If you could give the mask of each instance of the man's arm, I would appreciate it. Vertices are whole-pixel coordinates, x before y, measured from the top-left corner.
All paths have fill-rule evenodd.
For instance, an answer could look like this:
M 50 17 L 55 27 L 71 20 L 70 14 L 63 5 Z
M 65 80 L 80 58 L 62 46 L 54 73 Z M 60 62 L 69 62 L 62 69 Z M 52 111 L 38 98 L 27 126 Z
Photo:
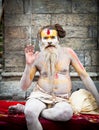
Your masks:
M 79 75 L 83 82 L 85 86 L 93 95 L 96 99 L 96 100 L 99 105 L 99 94 L 94 83 L 90 77 L 81 63 L 76 54 L 72 49 L 68 48 L 68 50 L 71 60 L 71 64 L 75 69 Z
M 20 85 L 23 90 L 26 90 L 31 84 L 37 70 L 34 64 L 35 60 L 37 60 L 39 52 L 35 52 L 34 54 L 34 47 L 32 45 L 28 45 L 25 49 L 26 64 L 24 72 L 20 82 Z
M 26 63 L 25 71 L 24 69 L 23 75 L 20 81 L 20 85 L 22 89 L 23 90 L 27 90 L 27 89 L 31 84 L 36 72 L 36 67 L 33 67 L 33 68 L 27 64 Z

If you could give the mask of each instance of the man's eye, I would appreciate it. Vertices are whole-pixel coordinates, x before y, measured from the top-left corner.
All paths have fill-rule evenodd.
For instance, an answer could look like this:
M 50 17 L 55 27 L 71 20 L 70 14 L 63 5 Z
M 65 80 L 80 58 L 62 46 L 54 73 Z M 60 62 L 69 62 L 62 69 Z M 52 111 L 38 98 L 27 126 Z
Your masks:
M 44 39 L 48 39 L 48 37 L 44 37 Z
M 51 36 L 51 39 L 55 39 L 55 36 Z

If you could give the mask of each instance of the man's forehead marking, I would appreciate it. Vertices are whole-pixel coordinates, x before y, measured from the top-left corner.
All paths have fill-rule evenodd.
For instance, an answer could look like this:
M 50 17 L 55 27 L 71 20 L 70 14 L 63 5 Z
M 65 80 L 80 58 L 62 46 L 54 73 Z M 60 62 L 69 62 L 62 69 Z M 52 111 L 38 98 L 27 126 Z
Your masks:
M 47 35 L 50 35 L 50 30 L 48 28 L 47 33 Z
M 43 32 L 41 33 L 44 33 L 48 35 L 50 35 L 56 33 L 56 30 L 52 29 L 45 29 L 41 31 Z

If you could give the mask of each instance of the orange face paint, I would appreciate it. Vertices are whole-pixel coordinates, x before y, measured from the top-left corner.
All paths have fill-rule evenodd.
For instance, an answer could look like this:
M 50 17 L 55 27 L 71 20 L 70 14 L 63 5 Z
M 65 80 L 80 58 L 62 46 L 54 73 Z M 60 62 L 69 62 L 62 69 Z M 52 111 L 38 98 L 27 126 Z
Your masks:
M 45 38 L 48 39 L 53 37 L 57 37 L 57 31 L 55 30 L 44 29 L 41 33 L 41 38 Z

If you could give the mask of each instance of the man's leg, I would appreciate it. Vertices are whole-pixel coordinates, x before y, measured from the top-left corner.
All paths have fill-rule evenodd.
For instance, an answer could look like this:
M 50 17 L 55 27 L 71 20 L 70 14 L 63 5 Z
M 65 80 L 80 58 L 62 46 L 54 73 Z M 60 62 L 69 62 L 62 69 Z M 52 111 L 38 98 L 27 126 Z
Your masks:
M 72 111 L 71 105 L 66 102 L 60 102 L 56 104 L 55 105 L 53 108 L 51 108 L 43 110 L 41 114 L 42 116 L 43 117 L 47 119 L 53 120 L 56 121 L 66 121 L 71 119 L 73 114 L 73 109 Z
M 35 99 L 29 99 L 26 103 L 24 112 L 25 114 L 26 119 L 27 123 L 27 126 L 28 130 L 43 130 L 43 129 L 38 119 L 40 114 L 42 110 L 46 108 L 46 105 L 39 100 Z

